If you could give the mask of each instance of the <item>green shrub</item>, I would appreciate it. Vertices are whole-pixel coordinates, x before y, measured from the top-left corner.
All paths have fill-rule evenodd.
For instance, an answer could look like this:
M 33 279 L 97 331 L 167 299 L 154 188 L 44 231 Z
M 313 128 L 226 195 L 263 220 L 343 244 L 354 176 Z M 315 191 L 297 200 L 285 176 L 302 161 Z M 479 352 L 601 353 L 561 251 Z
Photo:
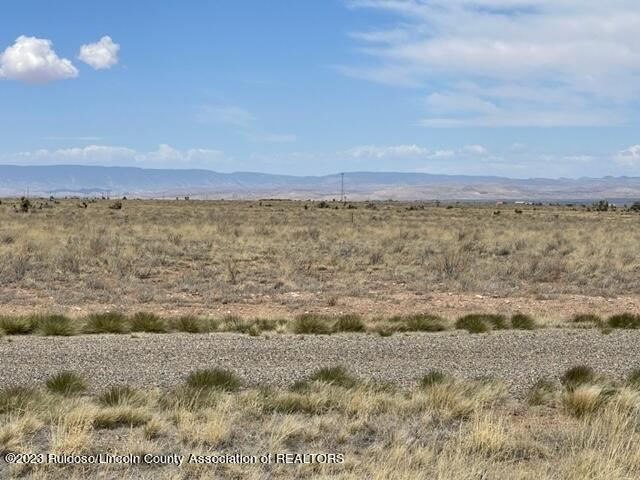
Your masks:
M 629 313 L 625 313 L 621 314 L 610 316 L 607 322 L 609 326 L 613 328 L 628 329 L 635 329 L 640 328 L 640 315 L 637 315 Z
M 442 383 L 451 378 L 449 375 L 438 370 L 432 370 L 426 374 L 420 381 L 420 386 L 424 388 L 428 388 L 434 385 Z
M 362 332 L 366 330 L 366 327 L 361 317 L 357 315 L 343 315 L 338 318 L 334 324 L 333 330 L 337 332 Z
M 358 384 L 358 380 L 347 372 L 347 370 L 342 366 L 337 366 L 333 367 L 327 367 L 319 369 L 311 375 L 304 381 L 294 385 L 294 390 L 306 387 L 313 382 L 319 382 L 341 387 L 346 388 L 353 388 Z
M 482 333 L 490 331 L 490 327 L 484 315 L 469 314 L 459 318 L 455 324 L 456 329 L 461 329 L 466 330 L 470 333 Z
M 134 389 L 127 385 L 118 385 L 112 387 L 100 394 L 99 399 L 100 403 L 106 406 L 115 406 L 132 403 L 137 397 L 137 393 Z
M 83 392 L 87 389 L 85 381 L 78 375 L 72 372 L 64 371 L 49 378 L 46 383 L 47 389 L 52 392 L 68 396 L 78 394 Z
M 114 333 L 118 334 L 128 332 L 128 326 L 126 317 L 122 314 L 117 312 L 107 312 L 105 313 L 98 313 L 89 315 L 86 320 L 85 331 L 87 333 Z
M 593 383 L 595 381 L 596 377 L 595 373 L 591 367 L 581 365 L 568 369 L 561 378 L 561 382 L 568 390 L 572 390 L 581 385 Z
M 132 331 L 137 332 L 162 333 L 167 332 L 167 326 L 165 320 L 152 313 L 142 312 L 138 312 L 130 320 Z
M 517 313 L 519 314 L 514 314 L 511 318 L 511 322 L 512 328 L 516 329 L 525 330 L 533 330 L 537 327 L 535 320 L 530 316 L 525 314 L 521 314 Z
M 75 334 L 75 329 L 71 320 L 66 315 L 47 315 L 35 317 L 33 321 L 37 326 L 38 330 L 45 336 L 69 336 Z
M 242 385 L 242 380 L 232 372 L 217 368 L 209 369 L 197 370 L 190 373 L 186 381 L 187 386 L 193 389 L 208 390 L 237 391 Z
M 25 317 L 3 316 L 0 319 L 0 329 L 4 331 L 8 335 L 26 335 L 32 333 L 36 329 L 36 325 L 32 319 Z
M 329 319 L 325 316 L 313 314 L 304 314 L 296 317 L 293 323 L 293 331 L 297 334 L 331 334 L 332 330 Z

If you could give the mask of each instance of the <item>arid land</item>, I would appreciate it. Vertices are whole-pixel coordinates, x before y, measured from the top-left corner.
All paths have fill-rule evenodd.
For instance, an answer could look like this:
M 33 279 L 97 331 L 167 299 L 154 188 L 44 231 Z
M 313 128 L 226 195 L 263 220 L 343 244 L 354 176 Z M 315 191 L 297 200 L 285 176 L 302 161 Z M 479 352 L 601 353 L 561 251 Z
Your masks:
M 640 358 L 637 352 L 640 329 L 640 213 L 622 206 L 598 212 L 593 207 L 497 204 L 252 201 L 32 200 L 24 213 L 19 199 L 5 199 L 0 206 L 0 413 L 0 477 L 46 479 L 372 478 L 377 479 L 632 479 L 640 477 Z M 8 463 L 7 454 L 109 455 L 113 454 L 206 456 L 314 453 L 342 454 L 344 462 L 311 461 L 295 464 L 108 464 Z

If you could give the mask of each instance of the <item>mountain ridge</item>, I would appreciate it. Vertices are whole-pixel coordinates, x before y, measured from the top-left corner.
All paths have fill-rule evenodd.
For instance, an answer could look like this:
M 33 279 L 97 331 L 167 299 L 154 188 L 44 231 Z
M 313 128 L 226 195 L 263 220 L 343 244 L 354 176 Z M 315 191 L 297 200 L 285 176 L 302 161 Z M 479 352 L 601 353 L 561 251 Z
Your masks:
M 341 198 L 341 173 L 313 176 L 301 176 L 242 171 L 229 173 L 223 173 L 205 169 L 172 169 L 123 166 L 61 165 L 0 165 L 0 196 L 12 196 L 26 194 L 41 196 L 100 195 L 109 194 L 115 196 L 125 195 L 143 197 L 185 196 L 216 198 L 256 198 L 269 197 L 301 199 L 318 199 Z M 353 200 L 365 199 L 432 200 L 482 200 L 511 199 L 530 200 L 618 198 L 618 199 L 640 199 L 640 177 L 616 177 L 546 178 L 540 177 L 523 179 L 495 176 L 452 175 L 417 172 L 379 172 L 358 171 L 344 173 L 346 198 Z

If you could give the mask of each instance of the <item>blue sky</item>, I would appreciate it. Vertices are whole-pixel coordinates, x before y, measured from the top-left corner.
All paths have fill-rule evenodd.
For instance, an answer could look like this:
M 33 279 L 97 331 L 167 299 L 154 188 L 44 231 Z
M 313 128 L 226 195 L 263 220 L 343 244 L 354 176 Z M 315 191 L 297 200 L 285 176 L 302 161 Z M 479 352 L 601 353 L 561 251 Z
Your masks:
M 640 4 L 635 0 L 588 1 L 578 0 L 327 0 L 311 2 L 279 1 L 115 1 L 99 3 L 68 0 L 57 2 L 24 0 L 3 5 L 0 23 L 0 163 L 130 165 L 158 168 L 205 168 L 221 171 L 255 171 L 292 174 L 323 174 L 344 171 L 410 171 L 532 177 L 640 175 Z

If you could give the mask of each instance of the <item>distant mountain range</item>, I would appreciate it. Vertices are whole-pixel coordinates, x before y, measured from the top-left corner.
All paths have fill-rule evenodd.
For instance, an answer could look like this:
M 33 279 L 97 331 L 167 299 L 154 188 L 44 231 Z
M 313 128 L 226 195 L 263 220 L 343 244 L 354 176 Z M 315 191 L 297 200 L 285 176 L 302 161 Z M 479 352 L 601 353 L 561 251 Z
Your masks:
M 189 196 L 193 198 L 243 198 L 340 199 L 342 174 L 319 176 L 292 176 L 247 172 L 225 173 L 195 169 L 185 170 L 65 165 L 43 166 L 26 166 L 0 165 L 0 196 L 18 196 L 26 194 L 33 196 L 124 196 L 150 198 L 167 198 Z M 497 200 L 584 201 L 602 199 L 621 201 L 640 199 L 640 177 L 615 177 L 568 179 L 547 179 L 543 178 L 517 179 L 489 176 L 439 175 L 420 173 L 378 172 L 350 172 L 344 174 L 344 193 L 348 200 L 381 200 L 385 199 L 408 200 Z

